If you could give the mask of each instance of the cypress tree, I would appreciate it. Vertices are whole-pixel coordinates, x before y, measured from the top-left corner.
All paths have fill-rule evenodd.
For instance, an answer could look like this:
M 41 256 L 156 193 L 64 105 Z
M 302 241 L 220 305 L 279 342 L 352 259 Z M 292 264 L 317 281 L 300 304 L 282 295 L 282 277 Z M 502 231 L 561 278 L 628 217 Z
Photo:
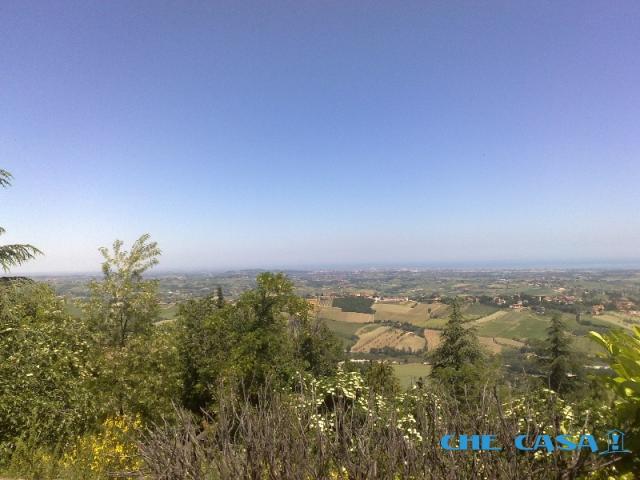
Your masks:
M 552 318 L 550 325 L 547 330 L 546 351 L 548 358 L 548 382 L 551 389 L 557 392 L 562 388 L 566 382 L 570 355 L 571 355 L 570 340 L 566 333 L 566 328 L 561 318 L 560 314 L 555 313 Z
M 434 371 L 447 368 L 457 371 L 461 370 L 466 365 L 472 365 L 482 359 L 482 353 L 475 330 L 472 328 L 465 327 L 458 300 L 456 298 L 451 305 L 451 312 L 447 323 L 441 335 L 441 343 L 432 355 L 432 362 Z
M 221 286 L 217 286 L 216 299 L 216 306 L 219 308 L 223 308 L 225 303 L 223 292 Z

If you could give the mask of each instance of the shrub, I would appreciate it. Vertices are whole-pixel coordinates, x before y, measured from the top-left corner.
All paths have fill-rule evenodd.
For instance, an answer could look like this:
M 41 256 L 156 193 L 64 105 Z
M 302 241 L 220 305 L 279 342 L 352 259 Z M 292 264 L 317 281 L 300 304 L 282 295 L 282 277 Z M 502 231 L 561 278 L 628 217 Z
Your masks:
M 36 442 L 41 447 L 54 447 L 82 432 L 96 420 L 96 406 L 90 388 L 95 361 L 92 356 L 88 334 L 81 323 L 68 314 L 63 303 L 46 284 L 18 282 L 0 286 L 0 453 L 2 462 L 6 464 L 17 445 L 25 446 Z
M 590 332 L 590 337 L 603 347 L 607 351 L 604 355 L 616 376 L 602 378 L 609 389 L 614 392 L 616 396 L 615 405 L 619 423 L 619 427 L 625 429 L 629 436 L 628 448 L 636 453 L 640 448 L 640 327 L 634 326 L 632 336 L 622 331 L 615 331 L 605 334 Z M 625 457 L 625 468 L 629 471 L 637 471 L 640 467 L 640 461 L 636 455 Z
M 258 403 L 239 396 L 219 395 L 220 404 L 200 422 L 191 415 L 183 413 L 179 422 L 162 424 L 146 436 L 141 445 L 146 471 L 155 479 L 256 478 L 285 479 L 316 478 L 394 479 L 398 478 L 429 479 L 449 478 L 452 472 L 461 478 L 519 478 L 560 478 L 569 472 L 573 477 L 602 469 L 605 460 L 601 456 L 558 451 L 524 455 L 513 447 L 513 437 L 520 433 L 556 435 L 567 432 L 598 431 L 606 424 L 607 411 L 586 413 L 579 407 L 570 407 L 550 391 L 539 391 L 502 400 L 494 390 L 487 388 L 480 402 L 455 399 L 437 388 L 415 387 L 411 391 L 393 396 L 383 396 L 370 391 L 360 373 L 340 371 L 335 377 L 318 380 L 309 378 L 302 381 L 296 393 L 274 393 L 265 391 Z M 445 452 L 438 443 L 443 435 L 457 432 L 489 432 L 495 434 L 505 450 L 499 454 L 483 452 Z
M 59 461 L 59 469 L 64 478 L 73 479 L 84 479 L 103 478 L 114 475 L 122 475 L 128 473 L 137 474 L 143 464 L 138 454 L 137 440 L 142 427 L 141 418 L 136 416 L 118 416 L 107 418 L 97 432 L 79 437 L 69 449 L 64 453 Z

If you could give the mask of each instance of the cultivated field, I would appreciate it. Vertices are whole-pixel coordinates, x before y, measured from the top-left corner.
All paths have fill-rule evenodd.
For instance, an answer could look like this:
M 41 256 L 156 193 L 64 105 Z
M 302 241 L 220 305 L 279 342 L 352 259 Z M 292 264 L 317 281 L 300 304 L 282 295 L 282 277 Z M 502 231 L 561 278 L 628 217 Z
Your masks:
M 327 326 L 341 341 L 345 350 L 349 350 L 356 340 L 355 337 L 356 333 L 362 326 L 362 324 L 350 322 L 346 322 L 324 319 L 324 321 Z
M 494 337 L 503 337 L 522 341 L 528 339 L 541 339 L 545 338 L 550 317 L 537 315 L 528 311 L 520 312 L 508 311 L 502 312 L 495 313 L 490 320 L 482 319 L 474 322 L 477 327 L 477 332 L 479 336 Z
M 424 336 L 426 340 L 427 344 L 427 348 L 429 352 L 433 351 L 439 346 L 441 339 L 441 331 L 432 329 L 424 329 Z
M 378 326 L 372 329 L 370 325 L 357 331 L 358 341 L 351 348 L 351 352 L 357 353 L 364 352 L 369 352 L 373 349 L 378 349 L 386 347 L 390 347 L 399 350 L 418 351 L 424 348 L 426 343 L 424 338 L 418 336 L 413 333 L 387 326 Z
M 507 310 L 500 310 L 492 313 L 483 317 L 480 317 L 470 322 L 470 325 L 477 327 L 483 324 L 489 323 L 493 321 L 498 320 L 506 316 L 511 312 Z
M 345 312 L 336 307 L 322 307 L 319 307 L 318 314 L 318 318 L 327 320 L 331 320 L 350 323 L 357 323 L 361 324 L 366 323 L 370 323 L 374 321 L 374 314 L 369 314 L 353 312 Z
M 327 325 L 341 338 L 346 349 L 356 353 L 368 353 L 372 349 L 380 349 L 386 347 L 416 351 L 425 347 L 431 351 L 439 346 L 441 331 L 447 323 L 450 309 L 448 305 L 439 303 L 428 304 L 409 301 L 400 303 L 373 303 L 374 314 L 347 312 L 335 307 L 320 307 L 318 316 L 327 321 Z M 506 348 L 520 348 L 528 340 L 544 340 L 552 313 L 539 315 L 530 310 L 518 311 L 473 303 L 462 305 L 462 313 L 468 325 L 474 327 L 484 348 L 493 353 L 499 353 Z M 598 348 L 586 338 L 587 332 L 598 327 L 613 328 L 617 327 L 630 328 L 630 320 L 640 321 L 627 314 L 616 312 L 607 312 L 599 316 L 592 316 L 587 313 L 583 314 L 583 321 L 578 323 L 574 314 L 562 313 L 563 320 L 569 332 L 573 334 L 574 344 L 577 350 L 593 354 Z M 389 326 L 373 323 L 374 320 L 408 323 L 425 329 L 424 337 Z
M 446 318 L 448 309 L 447 305 L 438 303 L 430 304 L 411 302 L 405 302 L 401 303 L 378 303 L 371 306 L 375 311 L 375 320 L 384 321 L 386 320 L 410 323 L 420 327 L 426 327 L 431 319 Z

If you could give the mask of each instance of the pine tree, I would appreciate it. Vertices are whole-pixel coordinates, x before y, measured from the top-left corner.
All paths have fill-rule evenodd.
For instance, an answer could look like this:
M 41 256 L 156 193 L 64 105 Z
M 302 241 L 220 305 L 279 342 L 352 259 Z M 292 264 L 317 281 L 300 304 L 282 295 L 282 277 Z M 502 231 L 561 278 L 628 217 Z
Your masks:
M 570 340 L 566 334 L 566 328 L 561 318 L 560 314 L 555 313 L 552 318 L 550 325 L 547 330 L 546 351 L 548 358 L 548 379 L 549 387 L 557 392 L 561 390 L 566 382 L 571 351 L 570 344 Z
M 457 371 L 461 369 L 465 364 L 473 364 L 482 359 L 482 352 L 474 329 L 465 327 L 457 298 L 452 304 L 449 319 L 441 335 L 441 343 L 432 355 L 433 369 L 452 368 Z
M 17 266 L 31 259 L 35 258 L 35 256 L 42 253 L 40 250 L 33 246 L 28 244 L 12 244 L 8 245 L 0 245 L 0 266 L 5 272 L 9 271 L 10 267 Z M 12 176 L 7 170 L 0 169 L 0 187 L 6 188 L 11 185 Z M 0 236 L 5 232 L 4 228 L 0 227 Z

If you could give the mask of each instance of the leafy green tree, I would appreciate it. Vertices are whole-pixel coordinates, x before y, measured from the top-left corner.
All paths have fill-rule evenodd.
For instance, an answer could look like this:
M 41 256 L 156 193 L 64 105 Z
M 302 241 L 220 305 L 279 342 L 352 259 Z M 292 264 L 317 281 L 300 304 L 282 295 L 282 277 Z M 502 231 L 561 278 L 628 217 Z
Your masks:
M 295 342 L 303 333 L 309 319 L 310 305 L 303 299 L 295 295 L 293 283 L 282 273 L 263 273 L 258 275 L 256 288 L 242 294 L 233 308 L 226 310 L 231 335 L 236 337 L 231 354 L 233 361 L 231 368 L 232 374 L 240 380 L 247 391 L 253 391 L 268 382 L 287 383 L 293 376 L 298 366 L 295 357 Z
M 96 399 L 92 392 L 97 360 L 87 329 L 83 323 L 69 314 L 65 305 L 48 285 L 29 281 L 14 281 L 0 284 L 0 464 L 9 456 L 18 441 L 36 444 L 40 447 L 51 447 L 63 443 L 91 426 L 97 417 Z
M 389 362 L 383 361 L 371 361 L 364 371 L 364 378 L 365 382 L 373 392 L 381 395 L 390 397 L 396 395 L 400 392 L 400 386 L 399 381 L 395 374 L 393 367 Z
M 207 406 L 213 396 L 213 387 L 212 380 L 223 367 L 224 359 L 223 345 L 219 342 L 224 342 L 226 337 L 222 339 L 222 332 L 225 330 L 218 317 L 213 317 L 219 309 L 217 299 L 213 295 L 200 299 L 191 299 L 179 305 L 177 325 L 177 344 L 182 384 L 182 405 L 194 412 L 198 412 Z M 217 329 L 217 337 L 213 330 Z
M 298 355 L 303 363 L 304 369 L 310 372 L 317 377 L 335 374 L 338 363 L 344 359 L 344 352 L 342 343 L 320 319 L 310 319 L 297 340 Z
M 570 347 L 570 340 L 566 333 L 566 328 L 560 314 L 556 313 L 552 317 L 550 324 L 547 330 L 546 348 L 548 379 L 549 388 L 557 392 L 559 392 L 565 388 L 567 381 L 567 375 L 569 370 L 571 350 Z
M 286 385 L 292 381 L 298 372 L 307 371 L 317 375 L 325 375 L 334 371 L 342 353 L 339 342 L 327 328 L 312 318 L 310 304 L 295 294 L 292 282 L 283 274 L 263 273 L 257 277 L 257 285 L 255 289 L 243 293 L 235 303 L 219 308 L 212 297 L 189 301 L 180 308 L 178 323 L 179 332 L 179 346 L 182 368 L 184 405 L 196 412 L 213 401 L 219 384 L 225 380 L 241 385 L 245 393 L 252 394 L 269 382 L 273 387 Z
M 39 249 L 29 244 L 11 244 L 7 245 L 0 245 L 0 267 L 7 273 L 11 267 L 20 265 L 42 253 Z M 0 187 L 5 188 L 11 185 L 12 176 L 7 170 L 0 169 Z M 0 235 L 5 234 L 5 229 L 0 226 Z
M 100 364 L 96 370 L 97 375 L 94 384 L 94 394 L 99 404 L 102 417 L 116 414 L 140 414 L 145 421 L 158 421 L 163 417 L 171 416 L 174 412 L 172 403 L 181 397 L 181 389 L 180 364 L 175 339 L 176 333 L 175 326 L 170 323 L 155 326 L 148 333 L 133 335 L 129 338 L 125 347 L 102 347 Z
M 156 242 L 149 242 L 149 235 L 145 234 L 135 241 L 130 251 L 124 250 L 122 241 L 116 239 L 111 252 L 106 248 L 99 249 L 105 260 L 102 265 L 103 280 L 90 283 L 90 297 L 84 306 L 87 320 L 103 358 L 100 366 L 96 394 L 107 413 L 139 413 L 148 418 L 155 418 L 171 410 L 171 400 L 179 395 L 180 382 L 178 364 L 178 355 L 173 334 L 169 325 L 153 326 L 159 317 L 159 302 L 156 281 L 145 280 L 143 274 L 158 263 L 159 249 Z
M 156 281 L 144 280 L 143 273 L 158 263 L 158 256 L 162 253 L 155 242 L 149 242 L 150 235 L 144 234 L 134 243 L 130 252 L 123 249 L 123 242 L 119 240 L 114 241 L 112 253 L 105 246 L 99 249 L 105 260 L 102 265 L 103 280 L 90 283 L 90 300 L 85 306 L 89 322 L 105 345 L 124 347 L 131 335 L 143 333 L 149 330 L 152 324 L 158 318 L 159 306 Z

